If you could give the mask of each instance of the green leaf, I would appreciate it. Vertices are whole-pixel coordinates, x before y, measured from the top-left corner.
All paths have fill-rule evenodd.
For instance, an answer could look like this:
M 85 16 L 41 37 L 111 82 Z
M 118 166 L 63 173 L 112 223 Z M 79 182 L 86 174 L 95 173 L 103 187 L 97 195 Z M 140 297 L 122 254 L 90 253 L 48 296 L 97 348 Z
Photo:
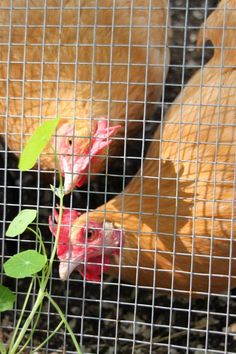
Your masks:
M 0 343 L 0 353 L 2 354 L 6 354 L 7 353 L 6 348 L 4 345 L 4 344 L 1 340 Z
M 35 164 L 36 163 L 39 156 L 43 150 L 49 142 L 54 133 L 60 119 L 56 118 L 55 119 L 44 122 L 41 126 L 37 128 L 31 137 L 28 141 L 21 154 L 19 163 L 18 167 L 21 171 L 25 171 L 31 169 Z
M 21 234 L 25 231 L 29 224 L 31 224 L 36 217 L 37 213 L 37 211 L 36 210 L 28 209 L 24 209 L 13 219 L 6 232 L 6 236 L 13 237 L 17 236 L 17 235 Z
M 20 278 L 30 277 L 31 276 L 42 270 L 45 265 L 47 260 L 46 257 L 34 250 L 28 250 L 21 252 L 13 256 L 7 261 L 4 264 L 4 270 L 7 276 L 19 279 Z
M 13 306 L 14 303 L 16 298 L 15 294 L 13 294 L 11 290 L 8 288 L 2 285 L 0 285 L 0 312 L 6 311 L 8 310 L 12 310 Z M 1 341 L 0 344 L 0 352 L 3 352 L 1 346 Z

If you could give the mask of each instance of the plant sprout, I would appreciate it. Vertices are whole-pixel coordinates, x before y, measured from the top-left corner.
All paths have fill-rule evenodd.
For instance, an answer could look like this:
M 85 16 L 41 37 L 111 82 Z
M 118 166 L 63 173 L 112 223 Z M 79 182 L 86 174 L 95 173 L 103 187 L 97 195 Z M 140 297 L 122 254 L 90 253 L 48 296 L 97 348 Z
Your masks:
M 51 275 L 53 263 L 56 253 L 62 218 L 63 202 L 64 197 L 62 179 L 61 173 L 59 168 L 59 176 L 60 184 L 58 189 L 51 186 L 52 191 L 60 199 L 59 208 L 59 215 L 57 231 L 53 248 L 50 258 L 48 259 L 40 230 L 37 228 L 35 230 L 29 226 L 35 219 L 37 215 L 37 211 L 30 209 L 24 209 L 13 219 L 6 232 L 6 237 L 15 237 L 28 230 L 32 232 L 39 242 L 36 250 L 31 249 L 18 253 L 7 260 L 4 264 L 4 271 L 6 275 L 17 279 L 31 277 L 31 281 L 26 295 L 20 316 L 11 337 L 10 342 L 6 345 L 0 341 L 0 354 L 8 354 L 23 353 L 34 334 L 39 320 L 43 302 L 46 300 L 49 301 L 58 313 L 61 319 L 58 325 L 54 330 L 36 349 L 31 352 L 33 354 L 44 346 L 57 332 L 64 325 L 70 335 L 78 354 L 83 354 L 73 332 L 68 323 L 62 311 L 52 298 L 50 294 L 47 290 L 47 285 Z M 34 133 L 26 145 L 20 157 L 19 168 L 22 171 L 28 170 L 34 166 L 42 151 L 49 142 L 57 127 L 59 120 L 57 118 L 43 123 Z M 3 285 L 0 285 L 0 312 L 12 310 L 16 297 L 12 291 Z M 26 308 L 32 293 L 32 289 L 34 284 L 38 284 L 38 291 L 31 310 L 25 320 Z M 56 161 L 57 157 L 55 153 Z

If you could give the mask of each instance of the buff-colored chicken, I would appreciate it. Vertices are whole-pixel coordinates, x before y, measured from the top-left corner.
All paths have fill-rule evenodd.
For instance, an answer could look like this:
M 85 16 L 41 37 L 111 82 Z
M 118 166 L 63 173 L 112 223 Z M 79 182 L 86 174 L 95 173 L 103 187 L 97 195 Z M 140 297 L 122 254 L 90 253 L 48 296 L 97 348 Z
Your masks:
M 128 282 L 157 287 L 161 290 L 172 290 L 176 293 L 199 295 L 206 293 L 218 293 L 236 285 L 236 248 L 235 243 L 236 221 L 235 195 L 236 181 L 236 31 L 236 1 L 222 1 L 216 10 L 208 18 L 205 29 L 200 32 L 199 44 L 205 30 L 206 38 L 212 41 L 215 48 L 213 57 L 206 66 L 195 74 L 173 104 L 166 116 L 162 128 L 157 130 L 146 157 L 143 168 L 120 195 L 96 210 L 79 216 L 75 211 L 71 214 L 68 210 L 64 212 L 63 223 L 72 222 L 71 241 L 69 242 L 69 227 L 61 229 L 58 250 L 58 256 L 60 260 L 60 277 L 65 280 L 74 269 L 79 270 L 86 278 L 94 281 L 99 279 L 103 271 L 118 275 L 120 271 L 121 278 Z M 54 234 L 56 229 L 51 223 L 51 229 Z
M 27 140 L 42 120 L 59 117 L 61 122 L 57 132 L 58 138 L 57 151 L 60 156 L 61 169 L 65 177 L 65 190 L 69 192 L 75 185 L 81 186 L 86 180 L 90 162 L 90 170 L 91 174 L 101 171 L 108 151 L 107 147 L 111 142 L 110 136 L 120 137 L 134 135 L 138 126 L 142 126 L 144 115 L 151 116 L 161 95 L 169 61 L 168 38 L 167 27 L 168 23 L 167 0 L 153 0 L 151 8 L 148 0 L 136 0 L 132 2 L 125 0 L 116 0 L 114 4 L 109 0 L 82 0 L 78 2 L 73 0 L 50 0 L 39 2 L 35 0 L 17 0 L 12 3 L 8 0 L 1 0 L 0 7 L 0 97 L 0 134 L 7 137 L 6 142 L 10 150 L 18 155 Z M 49 147 L 39 161 L 41 169 L 54 170 L 54 157 Z M 110 154 L 116 154 L 122 146 L 122 140 L 115 139 L 110 150 Z

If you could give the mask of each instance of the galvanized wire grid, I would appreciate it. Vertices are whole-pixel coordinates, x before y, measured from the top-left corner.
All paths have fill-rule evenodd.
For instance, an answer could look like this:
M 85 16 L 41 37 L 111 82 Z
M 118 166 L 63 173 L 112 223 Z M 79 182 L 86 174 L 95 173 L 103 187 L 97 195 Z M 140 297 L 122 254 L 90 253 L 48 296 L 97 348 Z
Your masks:
M 174 283 L 167 295 L 160 295 L 158 288 L 126 284 L 120 278 L 116 279 L 104 274 L 100 285 L 85 281 L 75 272 L 65 284 L 60 281 L 58 275 L 58 264 L 55 264 L 53 276 L 50 281 L 49 291 L 64 311 L 74 331 L 78 336 L 85 353 L 136 353 L 140 354 L 153 353 L 236 353 L 234 328 L 236 307 L 235 292 L 229 290 L 223 294 L 209 294 L 204 300 L 194 300 L 190 297 L 186 300 L 176 299 L 173 295 Z M 151 140 L 152 132 L 156 129 L 158 121 L 162 119 L 166 110 L 191 75 L 211 57 L 211 48 L 207 46 L 200 51 L 195 49 L 197 34 L 201 25 L 218 3 L 213 0 L 170 0 L 168 6 L 171 15 L 172 39 L 169 45 L 171 52 L 171 64 L 159 108 L 154 117 L 148 122 L 144 122 L 142 132 L 134 139 L 128 139 L 125 133 L 125 145 L 122 156 L 106 163 L 106 170 L 94 180 L 88 179 L 88 185 L 66 197 L 65 205 L 84 211 L 91 210 L 111 199 L 125 187 L 139 167 L 143 168 L 143 160 L 147 147 L 145 143 Z M 17 163 L 11 152 L 7 150 L 7 130 L 0 132 L 3 141 L 1 148 L 0 191 L 1 195 L 0 208 L 2 263 L 11 255 L 33 245 L 32 236 L 26 235 L 15 240 L 6 239 L 4 235 L 8 224 L 20 209 L 31 207 L 38 209 L 40 216 L 38 221 L 44 233 L 49 253 L 52 248 L 51 236 L 48 230 L 48 217 L 56 203 L 49 188 L 50 177 L 45 181 L 46 172 L 41 172 L 39 166 L 30 173 L 22 174 L 17 168 Z M 22 28 L 25 28 L 24 53 L 27 47 L 27 15 L 29 10 L 34 8 L 40 11 L 48 8 L 62 11 L 65 1 L 35 0 L 8 0 L 1 9 L 9 9 L 9 25 L 1 26 L 1 30 L 13 30 L 12 22 L 13 8 L 23 9 L 24 18 Z M 0 335 L 6 340 L 15 324 L 25 295 L 27 281 L 8 281 L 1 272 L 1 280 L 17 292 L 18 298 L 13 312 L 2 314 Z M 58 316 L 50 305 L 45 305 L 36 338 L 29 345 L 29 351 L 36 347 L 44 336 L 51 332 L 58 322 Z M 43 353 L 61 352 L 72 353 L 73 347 L 69 336 L 62 331 L 44 348 Z M 1 44 L 1 64 L 5 64 L 11 57 L 11 42 Z M 0 82 L 7 82 L 5 94 L 0 94 L 2 100 L 9 96 L 10 69 L 8 64 L 7 78 L 0 78 Z M 50 64 L 42 60 L 41 76 L 38 80 L 40 87 L 40 96 L 36 98 L 42 103 L 43 93 L 43 75 L 44 65 Z M 110 6 L 106 5 L 103 10 L 111 8 L 114 19 L 116 0 L 110 0 Z M 44 34 L 42 44 L 42 59 L 48 45 Z M 72 6 L 79 16 L 80 1 L 74 1 Z M 25 69 L 28 59 L 23 55 L 23 82 L 25 79 Z M 58 70 L 55 98 L 59 96 L 59 82 L 60 78 Z M 6 114 L 0 114 L 0 119 L 6 119 L 9 102 L 15 98 L 7 99 Z M 93 64 L 95 60 L 94 48 L 100 45 L 92 41 L 89 46 L 93 48 Z M 95 12 L 95 21 L 92 25 L 94 38 L 97 29 Z M 60 51 L 62 47 L 59 42 L 58 51 L 58 69 L 60 64 Z M 24 104 L 24 84 L 20 97 Z M 149 16 L 152 10 L 152 1 L 149 1 Z M 39 105 L 39 119 L 42 115 L 42 105 Z M 78 78 L 74 77 L 75 95 Z M 94 82 L 94 65 L 92 65 L 92 82 Z M 23 103 L 21 115 L 23 125 L 24 109 Z M 23 145 L 23 131 L 21 131 L 21 148 Z M 78 56 L 76 56 L 76 65 L 81 64 Z M 91 99 L 95 87 L 91 84 Z M 150 83 L 144 82 L 145 91 Z M 111 93 L 111 85 L 108 81 L 110 97 Z M 136 1 L 129 1 L 134 7 Z M 46 16 L 43 28 L 45 34 Z M 99 1 L 95 2 L 97 11 Z M 129 85 L 127 76 L 127 94 Z M 76 48 L 78 54 L 80 43 Z M 178 197 L 176 186 L 176 202 Z M 77 117 L 74 111 L 73 118 Z M 178 174 L 176 184 L 178 185 Z

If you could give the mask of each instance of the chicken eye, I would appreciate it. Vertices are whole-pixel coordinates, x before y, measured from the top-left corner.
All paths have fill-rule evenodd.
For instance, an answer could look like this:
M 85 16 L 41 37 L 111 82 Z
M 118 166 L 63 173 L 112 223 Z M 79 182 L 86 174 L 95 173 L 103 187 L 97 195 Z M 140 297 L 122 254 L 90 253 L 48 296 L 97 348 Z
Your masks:
M 93 233 L 90 229 L 89 231 L 88 229 L 87 236 L 88 239 L 92 237 Z
M 67 139 L 67 142 L 69 146 L 72 146 L 73 140 L 72 142 L 72 138 L 71 137 Z

